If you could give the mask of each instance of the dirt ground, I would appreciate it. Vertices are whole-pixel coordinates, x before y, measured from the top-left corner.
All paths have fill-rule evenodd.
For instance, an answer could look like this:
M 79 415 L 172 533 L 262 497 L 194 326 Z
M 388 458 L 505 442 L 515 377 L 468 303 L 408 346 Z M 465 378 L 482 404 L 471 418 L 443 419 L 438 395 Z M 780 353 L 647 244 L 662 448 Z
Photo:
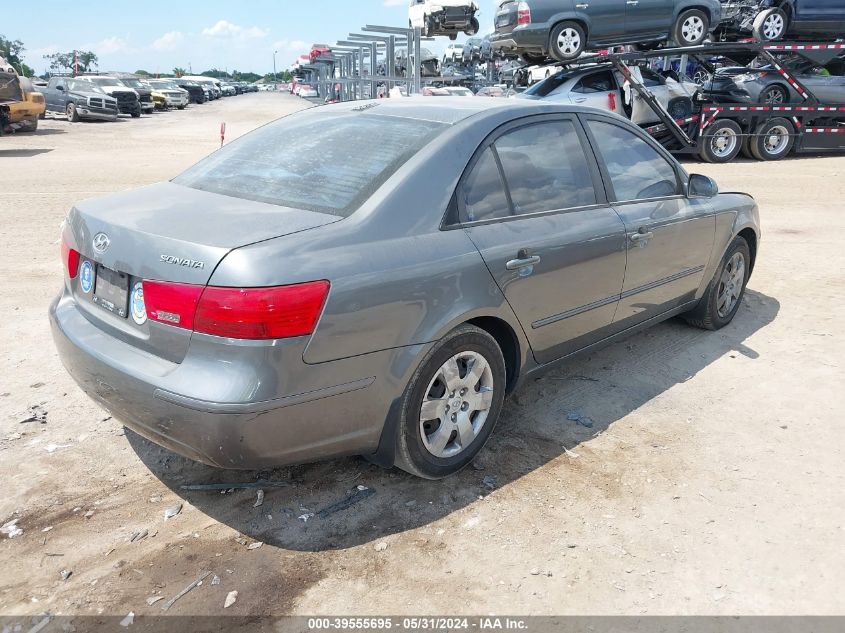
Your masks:
M 225 473 L 189 462 L 138 438 L 82 394 L 61 365 L 53 346 L 45 312 L 60 285 L 59 224 L 76 200 L 171 178 L 219 145 L 219 124 L 227 122 L 227 140 L 305 104 L 289 95 L 255 94 L 115 124 L 73 124 L 48 118 L 36 134 L 0 138 L 3 191 L 0 197 L 0 478 L 0 525 L 16 519 L 22 536 L 0 535 L 0 614 L 159 614 L 164 601 L 148 606 L 150 596 L 173 597 L 206 570 L 214 574 L 174 604 L 168 614 L 221 614 L 227 592 L 239 591 L 227 614 L 844 614 L 845 558 L 845 409 L 841 397 L 845 338 L 838 325 L 845 310 L 845 156 L 795 157 L 776 163 L 741 161 L 720 167 L 686 161 L 686 169 L 714 176 L 724 190 L 750 191 L 760 203 L 764 235 L 757 268 L 735 323 L 716 334 L 693 329 L 676 320 L 580 359 L 522 388 L 506 405 L 501 421 L 476 466 L 444 482 L 421 481 L 396 470 L 385 471 L 356 458 L 258 473 Z M 198 492 L 181 490 L 184 484 L 257 480 L 289 481 L 288 487 L 266 488 L 263 505 L 255 508 L 256 491 Z M 310 516 L 355 493 L 361 501 L 327 516 Z M 592 419 L 592 429 L 566 419 L 576 411 Z M 182 512 L 166 521 L 163 512 L 179 503 Z M 45 419 L 25 422 L 35 406 Z

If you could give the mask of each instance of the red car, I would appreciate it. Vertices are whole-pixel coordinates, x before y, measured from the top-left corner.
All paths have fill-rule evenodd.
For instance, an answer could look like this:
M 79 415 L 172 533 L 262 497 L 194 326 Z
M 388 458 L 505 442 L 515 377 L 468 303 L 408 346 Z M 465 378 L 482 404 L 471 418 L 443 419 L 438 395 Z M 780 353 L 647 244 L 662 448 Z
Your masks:
M 327 45 L 319 44 L 313 44 L 310 53 L 310 60 L 313 64 L 316 60 L 321 57 L 331 55 L 331 49 Z

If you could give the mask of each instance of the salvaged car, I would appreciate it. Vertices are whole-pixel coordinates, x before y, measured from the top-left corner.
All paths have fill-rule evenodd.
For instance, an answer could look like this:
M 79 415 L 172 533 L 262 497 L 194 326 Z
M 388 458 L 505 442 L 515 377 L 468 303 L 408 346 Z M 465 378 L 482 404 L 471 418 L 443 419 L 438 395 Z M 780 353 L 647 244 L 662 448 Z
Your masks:
M 174 107 L 180 109 L 184 109 L 188 104 L 190 100 L 190 96 L 188 91 L 180 87 L 176 82 L 178 80 L 166 79 L 150 79 L 147 83 L 151 86 L 153 90 L 161 94 L 165 99 L 168 107 Z
M 558 61 L 568 61 L 576 58 L 589 48 L 638 44 L 648 47 L 670 39 L 680 46 L 693 46 L 701 44 L 720 23 L 722 10 L 719 0 L 652 0 L 639 2 L 634 0 L 593 0 L 577 4 L 571 0 L 501 0 L 495 19 L 495 32 L 491 37 L 492 48 L 520 54 L 528 64 L 540 64 L 550 57 Z
M 768 66 L 760 67 L 726 67 L 717 70 L 714 77 L 704 85 L 704 94 L 709 100 L 725 103 L 741 103 L 779 105 L 804 102 L 804 97 L 776 70 Z M 840 105 L 845 104 L 845 56 L 840 56 L 822 65 L 803 58 L 797 58 L 785 64 L 789 72 L 814 94 L 821 104 Z
M 142 108 L 139 95 L 133 88 L 129 87 L 116 77 L 110 76 L 100 76 L 84 75 L 82 78 L 100 87 L 104 93 L 114 98 L 117 102 L 120 114 L 128 114 L 134 118 L 140 117 L 142 113 Z
M 409 15 L 409 27 L 414 28 L 421 28 L 423 36 L 447 36 L 454 40 L 461 31 L 469 36 L 477 35 L 480 27 L 479 22 L 475 15 L 479 8 L 478 4 L 474 1 L 470 0 L 410 0 Z
M 805 39 L 810 38 L 832 40 L 843 37 L 845 33 L 845 0 L 723 0 L 723 18 L 717 34 L 720 39 L 729 39 L 736 36 L 745 37 L 751 36 L 760 41 L 775 41 L 790 37 Z
M 679 314 L 701 329 L 718 330 L 735 319 L 754 265 L 760 237 L 758 206 L 748 194 L 724 193 L 706 176 L 689 174 L 661 145 L 627 119 L 588 108 L 539 101 L 440 97 L 359 101 L 306 109 L 245 134 L 171 181 L 76 203 L 62 226 L 62 288 L 48 310 L 54 341 L 70 376 L 115 418 L 147 439 L 194 459 L 223 468 L 254 469 L 355 454 L 431 479 L 451 475 L 471 462 L 493 432 L 507 393 L 576 353 L 589 351 Z
M 117 100 L 105 92 L 102 87 L 85 78 L 53 77 L 48 80 L 47 86 L 43 90 L 45 98 L 47 111 L 53 114 L 61 114 L 66 116 L 68 121 L 75 122 L 86 120 L 104 120 L 113 121 L 117 119 L 119 112 Z
M 612 111 L 631 119 L 634 123 L 643 125 L 659 122 L 659 117 L 655 112 L 625 80 L 621 73 L 608 64 L 592 65 L 582 68 L 563 70 L 536 84 L 518 96 L 520 98 L 577 104 Z M 647 88 L 674 119 L 681 119 L 689 116 L 693 113 L 695 98 L 700 86 L 692 82 L 680 82 L 657 73 L 647 67 L 631 66 L 631 73 Z
M 175 85 L 189 94 L 189 103 L 202 104 L 208 100 L 206 90 L 196 82 L 182 78 L 177 78 L 172 80 Z

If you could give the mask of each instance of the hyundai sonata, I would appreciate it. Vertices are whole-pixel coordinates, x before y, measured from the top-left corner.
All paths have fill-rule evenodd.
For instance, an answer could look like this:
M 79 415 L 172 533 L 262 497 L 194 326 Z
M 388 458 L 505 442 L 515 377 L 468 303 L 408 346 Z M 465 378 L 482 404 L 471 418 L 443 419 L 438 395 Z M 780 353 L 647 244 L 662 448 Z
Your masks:
M 183 455 L 220 467 L 250 469 L 355 454 L 429 478 L 448 476 L 469 463 L 493 431 L 505 397 L 525 378 L 571 356 L 681 313 L 694 325 L 716 330 L 734 319 L 755 260 L 759 237 L 757 206 L 751 196 L 719 192 L 709 177 L 689 175 L 664 149 L 630 122 L 610 113 L 554 103 L 450 98 L 397 99 L 326 106 L 291 115 L 243 136 L 171 181 L 79 203 L 71 209 L 62 232 L 64 284 L 50 309 L 54 338 L 65 366 L 82 388 L 132 430 Z

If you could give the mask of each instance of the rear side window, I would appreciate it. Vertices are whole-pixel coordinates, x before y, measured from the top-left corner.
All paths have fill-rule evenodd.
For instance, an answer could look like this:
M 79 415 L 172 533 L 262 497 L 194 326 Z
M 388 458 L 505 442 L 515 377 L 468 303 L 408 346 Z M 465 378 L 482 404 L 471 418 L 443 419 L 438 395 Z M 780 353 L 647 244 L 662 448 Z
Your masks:
M 616 201 L 629 201 L 675 195 L 679 193 L 679 182 L 674 166 L 653 147 L 630 131 L 614 124 L 589 119 L 588 125 L 596 140 L 596 149 L 602 156 L 614 190 Z
M 581 79 L 572 90 L 572 92 L 587 94 L 601 92 L 607 92 L 615 89 L 614 81 L 610 71 L 595 73 L 587 76 Z
M 500 137 L 495 143 L 516 215 L 571 208 L 596 204 L 597 200 L 585 154 L 573 123 L 569 121 L 556 121 L 535 124 L 515 130 Z
M 498 218 L 510 215 L 510 206 L 508 202 L 498 166 L 492 148 L 488 147 L 483 153 L 477 162 L 462 188 L 463 204 L 462 221 L 472 222 Z
M 302 112 L 279 120 L 246 135 L 205 159 L 176 178 L 174 182 L 184 186 L 229 196 L 346 217 L 352 213 L 403 164 L 447 126 L 443 123 L 352 112 L 333 116 Z

